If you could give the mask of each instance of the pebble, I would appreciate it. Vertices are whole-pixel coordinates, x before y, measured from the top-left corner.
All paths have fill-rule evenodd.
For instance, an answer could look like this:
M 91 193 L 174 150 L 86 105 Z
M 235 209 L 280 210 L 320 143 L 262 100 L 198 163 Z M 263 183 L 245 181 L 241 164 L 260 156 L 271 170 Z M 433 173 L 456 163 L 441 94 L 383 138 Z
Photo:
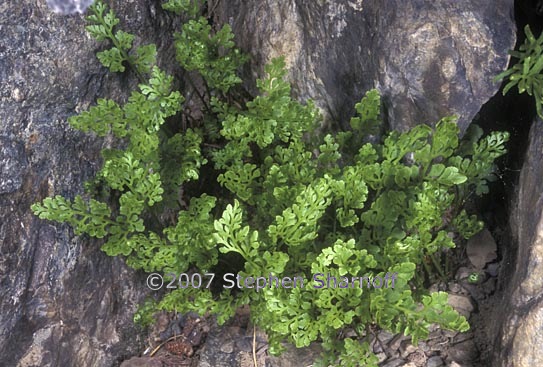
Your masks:
M 434 356 L 428 359 L 426 367 L 440 367 L 444 365 L 442 360 L 441 357 L 437 356 Z
M 453 282 L 449 282 L 448 287 L 449 291 L 456 294 L 461 293 L 462 287 L 457 283 Z
M 401 334 L 399 334 L 392 338 L 388 345 L 390 349 L 394 350 L 398 350 L 400 348 L 402 341 L 403 341 L 409 338 Z
M 228 341 L 224 343 L 223 343 L 220 348 L 221 352 L 230 354 L 231 353 L 234 351 L 234 342 L 232 341 Z
M 468 319 L 472 311 L 473 313 L 474 308 L 473 304 L 468 296 L 465 296 L 453 294 L 449 294 L 448 298 L 448 302 L 450 306 L 451 306 L 462 315 Z
M 387 343 L 394 338 L 394 334 L 391 333 L 383 330 L 378 333 L 378 337 L 381 343 L 385 344 Z
M 17 102 L 22 102 L 25 98 L 24 94 L 22 92 L 19 88 L 14 88 L 12 91 L 11 95 L 12 99 L 16 101 Z
M 394 359 L 381 366 L 382 367 L 396 367 L 405 366 L 405 361 L 401 359 Z
M 476 359 L 478 352 L 473 339 L 471 339 L 454 345 L 449 351 L 449 357 L 452 359 L 461 363 L 469 363 Z
M 460 267 L 457 272 L 455 278 L 458 280 L 463 280 L 469 277 L 469 276 L 473 271 L 472 269 L 465 267 Z
M 418 349 L 408 341 L 405 341 L 401 343 L 400 351 L 400 355 L 404 358 L 413 353 Z
M 147 357 L 133 357 L 127 360 L 126 360 L 121 363 L 121 367 L 160 367 L 162 366 L 162 362 L 157 359 L 155 359 Z
M 387 360 L 388 357 L 387 357 L 386 353 L 382 352 L 375 354 L 378 359 L 378 363 L 381 363 Z

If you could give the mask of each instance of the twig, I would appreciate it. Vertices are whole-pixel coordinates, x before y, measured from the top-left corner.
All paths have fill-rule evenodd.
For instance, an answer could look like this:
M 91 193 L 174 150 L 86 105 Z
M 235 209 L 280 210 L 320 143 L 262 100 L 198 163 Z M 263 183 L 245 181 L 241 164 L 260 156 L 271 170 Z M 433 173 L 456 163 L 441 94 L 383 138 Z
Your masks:
M 252 347 L 253 359 L 254 367 L 258 367 L 256 355 L 256 327 L 257 326 L 253 325 L 253 340 Z

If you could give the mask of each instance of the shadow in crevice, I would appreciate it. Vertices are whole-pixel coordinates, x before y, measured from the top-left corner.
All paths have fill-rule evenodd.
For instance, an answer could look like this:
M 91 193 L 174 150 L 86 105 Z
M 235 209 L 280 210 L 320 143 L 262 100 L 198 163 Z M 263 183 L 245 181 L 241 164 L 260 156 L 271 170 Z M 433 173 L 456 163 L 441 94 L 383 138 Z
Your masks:
M 516 87 L 512 88 L 506 96 L 502 96 L 503 84 L 501 90 L 482 107 L 474 122 L 483 128 L 486 133 L 493 131 L 507 131 L 511 134 L 507 148 L 509 153 L 498 161 L 499 179 L 491 184 L 489 194 L 480 199 L 478 204 L 480 212 L 498 244 L 499 259 L 501 263 L 498 281 L 495 292 L 489 299 L 485 300 L 482 309 L 487 309 L 488 313 L 479 315 L 478 326 L 486 337 L 481 339 L 479 350 L 487 349 L 487 355 L 481 366 L 496 366 L 498 356 L 504 355 L 501 344 L 503 330 L 501 328 L 506 310 L 508 296 L 509 284 L 513 277 L 517 260 L 518 246 L 511 230 L 510 223 L 510 217 L 514 207 L 520 173 L 528 146 L 530 128 L 537 115 L 533 97 L 526 94 L 519 95 Z M 543 28 L 543 15 L 537 9 L 543 9 L 543 0 L 516 0 L 515 5 L 515 19 L 517 26 L 517 41 L 515 49 L 524 43 L 525 37 L 524 28 L 528 23 L 534 35 L 538 36 Z M 509 67 L 517 62 L 517 59 L 511 59 Z

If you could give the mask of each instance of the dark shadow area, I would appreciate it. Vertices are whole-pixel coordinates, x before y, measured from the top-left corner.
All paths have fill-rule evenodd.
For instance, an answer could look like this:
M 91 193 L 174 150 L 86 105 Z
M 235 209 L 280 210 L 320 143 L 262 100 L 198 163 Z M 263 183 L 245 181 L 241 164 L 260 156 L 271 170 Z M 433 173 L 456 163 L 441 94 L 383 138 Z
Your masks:
M 470 321 L 474 328 L 477 346 L 481 354 L 480 366 L 493 367 L 492 355 L 499 355 L 501 335 L 500 326 L 503 320 L 502 306 L 505 301 L 509 283 L 512 279 L 515 268 L 518 246 L 513 237 L 510 225 L 510 216 L 515 204 L 514 201 L 520 173 L 528 146 L 530 128 L 537 115 L 533 97 L 526 94 L 519 95 L 516 87 L 512 88 L 504 97 L 502 93 L 505 82 L 500 91 L 483 106 L 473 122 L 483 128 L 486 134 L 492 131 L 507 131 L 511 134 L 507 147 L 509 153 L 498 161 L 498 179 L 490 185 L 490 192 L 477 201 L 479 211 L 497 243 L 500 268 L 495 293 L 479 303 L 479 313 L 475 314 Z M 543 0 L 516 0 L 515 5 L 515 18 L 517 26 L 517 37 L 516 50 L 525 40 L 524 27 L 528 24 L 536 37 L 540 34 L 543 28 Z M 512 58 L 509 67 L 519 60 Z

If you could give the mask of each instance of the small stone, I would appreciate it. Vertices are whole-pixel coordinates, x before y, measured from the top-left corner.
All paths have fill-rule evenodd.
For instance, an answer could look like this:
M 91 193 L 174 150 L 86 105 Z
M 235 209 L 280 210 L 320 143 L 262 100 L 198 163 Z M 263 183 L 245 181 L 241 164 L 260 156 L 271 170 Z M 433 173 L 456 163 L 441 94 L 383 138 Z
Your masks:
M 478 354 L 474 341 L 471 339 L 454 345 L 453 347 L 449 349 L 449 357 L 453 360 L 457 361 L 464 364 L 469 364 L 477 358 Z
M 401 366 L 403 367 L 418 367 L 415 363 L 411 362 L 408 363 L 403 365 Z
M 486 266 L 486 271 L 491 277 L 495 277 L 498 275 L 500 267 L 500 263 L 496 262 L 495 263 L 491 263 Z
M 405 365 L 405 361 L 401 359 L 394 359 L 387 362 L 387 363 L 382 366 L 383 367 L 398 367 L 403 366 Z
M 449 291 L 452 293 L 457 294 L 461 292 L 462 288 L 458 283 L 453 282 L 449 282 L 448 287 Z
M 400 334 L 392 338 L 388 345 L 390 349 L 391 349 L 394 351 L 398 350 L 400 348 L 402 341 L 406 340 L 409 338 L 405 336 Z
M 442 333 L 445 338 L 451 338 L 451 339 L 456 337 L 459 333 L 457 331 L 447 330 L 442 330 Z
M 120 367 L 162 367 L 162 363 L 160 360 L 148 357 L 133 357 L 127 360 L 126 360 L 121 363 Z
M 458 270 L 455 277 L 456 280 L 464 280 L 468 278 L 469 276 L 473 271 L 474 270 L 466 267 L 462 267 L 458 269 Z
M 22 92 L 19 88 L 14 88 L 12 91 L 11 96 L 14 101 L 18 102 L 22 102 L 25 98 L 24 94 Z
M 489 230 L 485 228 L 470 238 L 466 245 L 466 253 L 470 261 L 476 269 L 483 269 L 487 263 L 490 263 L 496 260 L 497 256 L 497 245 L 492 235 Z
M 424 352 L 428 352 L 430 349 L 428 345 L 425 341 L 419 341 L 418 345 L 417 346 L 418 349 Z
M 231 353 L 234 351 L 234 342 L 232 341 L 227 341 L 221 345 L 221 349 L 220 347 L 221 352 L 230 354 Z
M 378 359 L 378 363 L 382 363 L 383 362 L 388 358 L 386 354 L 387 353 L 381 352 L 377 353 L 375 353 L 375 354 Z
M 413 353 L 418 349 L 408 341 L 405 341 L 401 343 L 400 351 L 400 355 L 404 358 Z
M 378 334 L 377 336 L 380 342 L 384 344 L 388 343 L 390 340 L 394 338 L 394 334 L 391 333 L 383 330 L 381 330 Z
M 443 281 L 442 283 L 441 281 L 434 284 L 433 284 L 429 287 L 429 291 L 432 292 L 446 291 L 447 286 Z
M 454 309 L 467 318 L 468 318 L 473 311 L 474 307 L 469 297 L 460 295 L 453 294 L 449 294 L 448 298 L 448 302 Z
M 427 358 L 424 352 L 420 350 L 418 350 L 408 356 L 407 360 L 413 363 L 418 367 L 426 366 Z
M 454 344 L 456 344 L 467 341 L 467 340 L 471 340 L 475 337 L 474 336 L 472 332 L 467 332 L 465 333 L 459 333 L 454 339 Z
M 433 356 L 428 359 L 426 367 L 440 367 L 444 365 L 442 360 L 441 357 L 437 356 Z
M 449 366 L 450 367 L 462 367 L 461 365 L 454 361 L 453 360 Z

